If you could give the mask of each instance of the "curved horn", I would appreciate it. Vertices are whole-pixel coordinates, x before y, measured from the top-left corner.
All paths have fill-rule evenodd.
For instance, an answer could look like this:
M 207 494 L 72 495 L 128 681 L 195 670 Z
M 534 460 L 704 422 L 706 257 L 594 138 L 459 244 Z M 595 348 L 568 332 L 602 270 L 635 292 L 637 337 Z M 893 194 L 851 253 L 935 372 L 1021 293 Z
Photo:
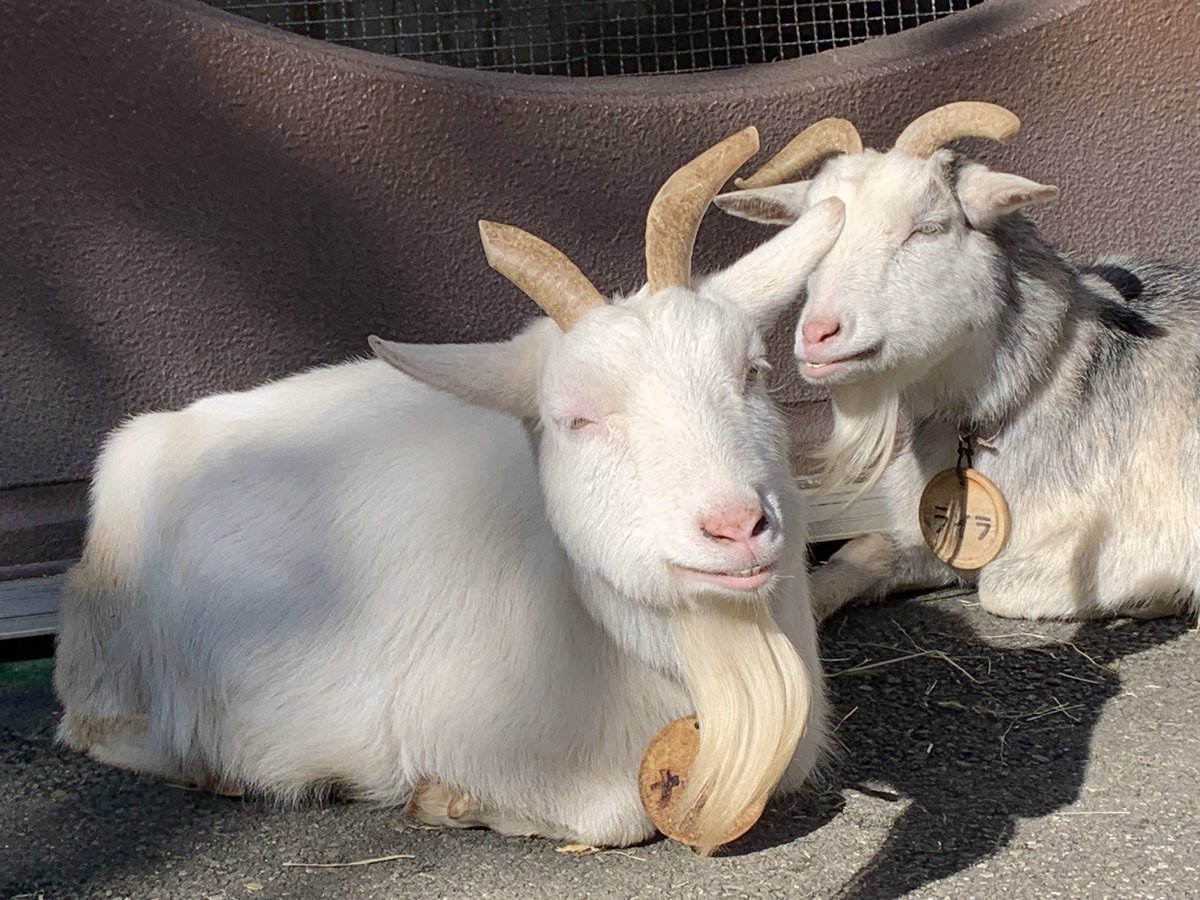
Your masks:
M 1006 144 L 1016 137 L 1021 122 L 1015 114 L 996 104 L 972 101 L 961 101 L 947 104 L 926 112 L 907 125 L 895 142 L 894 148 L 919 158 L 926 158 L 946 143 L 957 138 L 972 137 L 988 138 Z
M 565 333 L 589 310 L 606 304 L 606 300 L 583 273 L 560 251 L 534 235 L 513 226 L 482 220 L 479 224 L 480 235 L 489 265 L 508 279 L 543 309 Z
M 691 259 L 694 242 L 702 217 L 719 190 L 738 168 L 759 149 L 758 131 L 751 126 L 723 140 L 674 172 L 658 191 L 647 213 L 645 247 L 649 290 L 655 292 L 669 286 L 690 286 Z
M 813 162 L 830 153 L 856 154 L 863 152 L 863 143 L 855 126 L 846 119 L 830 117 L 820 120 L 798 134 L 781 150 L 752 175 L 747 178 L 735 180 L 735 186 L 744 189 L 776 186 L 792 180 Z

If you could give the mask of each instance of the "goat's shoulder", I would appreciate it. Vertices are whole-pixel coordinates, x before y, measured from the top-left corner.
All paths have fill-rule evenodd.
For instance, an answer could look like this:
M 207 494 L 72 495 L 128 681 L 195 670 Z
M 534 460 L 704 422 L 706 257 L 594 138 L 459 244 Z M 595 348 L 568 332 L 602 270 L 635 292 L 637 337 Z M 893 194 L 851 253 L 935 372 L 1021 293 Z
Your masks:
M 1102 301 L 1099 309 L 1107 310 L 1117 306 L 1151 319 L 1162 316 L 1169 320 L 1200 320 L 1200 265 L 1126 256 L 1103 257 L 1080 271 L 1081 284 Z
M 1128 409 L 1147 407 L 1156 387 L 1180 378 L 1190 378 L 1200 363 L 1200 270 L 1189 266 L 1125 257 L 1104 258 L 1079 272 L 1079 284 L 1072 301 L 1073 312 L 1078 324 L 1076 342 L 1081 358 L 1079 377 L 1080 399 L 1086 401 L 1101 396 Z

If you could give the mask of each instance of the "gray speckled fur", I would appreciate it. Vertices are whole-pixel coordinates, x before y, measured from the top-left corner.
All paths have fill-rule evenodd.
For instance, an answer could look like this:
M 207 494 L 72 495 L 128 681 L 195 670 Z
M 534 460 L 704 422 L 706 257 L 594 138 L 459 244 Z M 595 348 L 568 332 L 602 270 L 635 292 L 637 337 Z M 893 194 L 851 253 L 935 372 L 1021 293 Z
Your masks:
M 814 594 L 825 616 L 857 596 L 879 596 L 891 590 L 963 581 L 977 583 L 983 607 L 997 614 L 1026 618 L 1091 618 L 1122 614 L 1149 616 L 1179 612 L 1200 587 L 1200 267 L 1112 256 L 1080 271 L 1049 247 L 1019 212 L 999 220 L 990 235 L 999 251 L 992 276 L 1003 310 L 982 339 L 989 355 L 974 341 L 903 392 L 903 403 L 913 425 L 910 437 L 890 465 L 882 481 L 891 506 L 892 532 L 852 541 L 817 576 Z M 1005 552 L 977 574 L 958 572 L 934 558 L 921 537 L 916 516 L 920 492 L 933 474 L 954 464 L 960 426 L 995 439 L 995 450 L 979 450 L 974 465 L 1004 490 L 1014 525 Z

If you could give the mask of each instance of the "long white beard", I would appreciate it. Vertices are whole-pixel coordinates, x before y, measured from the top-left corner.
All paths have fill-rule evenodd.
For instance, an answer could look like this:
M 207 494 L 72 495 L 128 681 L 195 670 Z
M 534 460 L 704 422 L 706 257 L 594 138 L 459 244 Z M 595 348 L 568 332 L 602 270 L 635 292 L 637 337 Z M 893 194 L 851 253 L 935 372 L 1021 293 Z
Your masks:
M 856 499 L 868 493 L 879 480 L 893 453 L 898 425 L 899 393 L 893 389 L 864 384 L 838 387 L 832 391 L 833 415 L 833 432 L 819 455 L 824 465 L 822 487 L 827 490 L 849 487 L 862 480 L 856 493 Z
M 680 612 L 676 628 L 685 686 L 690 693 L 700 725 L 699 747 L 682 800 L 683 810 L 694 810 L 694 833 L 698 836 L 697 849 L 706 855 L 720 845 L 736 818 L 751 804 L 765 799 L 782 777 L 808 724 L 813 701 L 813 680 L 795 648 L 762 603 L 721 603 L 693 606 Z

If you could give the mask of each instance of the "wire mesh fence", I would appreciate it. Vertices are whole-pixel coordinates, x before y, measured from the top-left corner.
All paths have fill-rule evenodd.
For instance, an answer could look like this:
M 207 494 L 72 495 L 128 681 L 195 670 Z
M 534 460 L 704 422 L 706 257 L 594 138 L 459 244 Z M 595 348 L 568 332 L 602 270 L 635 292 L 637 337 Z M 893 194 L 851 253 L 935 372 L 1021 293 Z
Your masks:
M 325 0 L 321 2 L 276 2 L 272 0 L 208 0 L 213 6 L 312 38 L 438 64 L 513 72 L 578 76 L 677 73 L 736 67 L 797 57 L 898 32 L 976 5 L 984 0 L 887 0 L 764 2 L 725 0 L 508 0 Z

